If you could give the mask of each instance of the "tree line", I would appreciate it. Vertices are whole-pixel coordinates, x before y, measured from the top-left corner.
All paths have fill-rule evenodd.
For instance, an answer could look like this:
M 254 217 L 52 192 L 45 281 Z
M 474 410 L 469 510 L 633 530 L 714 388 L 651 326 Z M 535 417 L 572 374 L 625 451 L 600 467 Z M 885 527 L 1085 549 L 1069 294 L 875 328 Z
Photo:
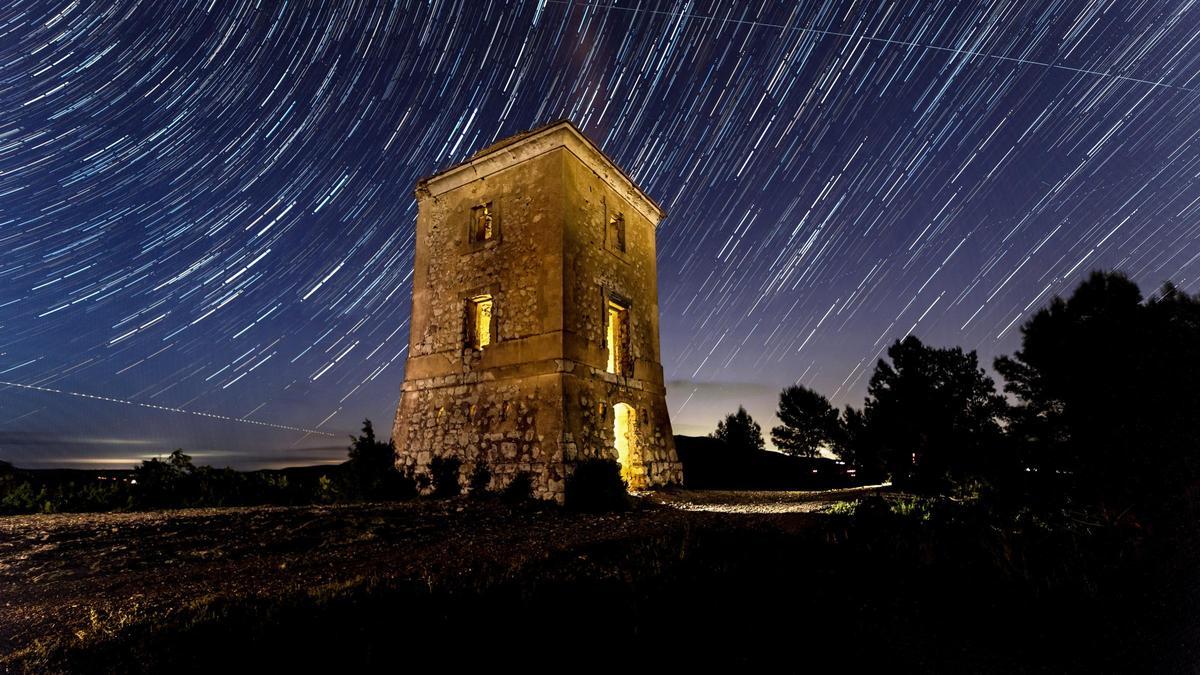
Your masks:
M 164 458 L 155 457 L 141 462 L 131 471 L 111 474 L 99 481 L 94 472 L 27 471 L 0 461 L 0 513 L 67 512 L 192 507 L 234 506 L 265 504 L 294 505 L 411 498 L 418 493 L 418 481 L 395 470 L 392 442 L 377 439 L 370 419 L 364 421 L 361 435 L 351 437 L 347 461 L 335 466 L 253 471 L 247 472 L 196 464 L 183 449 L 177 449 Z
M 929 346 L 911 334 L 893 343 L 875 366 L 862 407 L 835 408 L 823 394 L 798 384 L 781 391 L 777 414 L 782 423 L 769 431 L 779 450 L 796 456 L 814 456 L 825 448 L 854 468 L 864 480 L 888 480 L 909 492 L 949 494 L 966 489 L 991 491 L 1031 503 L 1087 505 L 1106 517 L 1148 517 L 1195 503 L 1200 469 L 1200 295 L 1190 296 L 1169 283 L 1149 299 L 1122 273 L 1096 271 L 1065 299 L 1056 297 L 1021 325 L 1021 349 L 992 363 L 1003 382 L 1002 395 L 973 350 Z M 761 429 L 742 408 L 722 421 L 714 435 L 735 447 L 762 448 Z

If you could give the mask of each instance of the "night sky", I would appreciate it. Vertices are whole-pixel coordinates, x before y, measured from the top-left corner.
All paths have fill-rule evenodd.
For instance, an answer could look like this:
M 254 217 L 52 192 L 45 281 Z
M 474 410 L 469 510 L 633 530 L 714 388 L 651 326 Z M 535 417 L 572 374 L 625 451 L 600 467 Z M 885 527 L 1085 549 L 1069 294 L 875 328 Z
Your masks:
M 977 349 L 985 362 L 1018 346 L 1020 322 L 1054 294 L 1065 294 L 1092 268 L 1124 269 L 1148 293 L 1170 278 L 1190 293 L 1200 291 L 1200 6 L 1195 2 L 1094 1 L 709 3 L 631 2 L 196 2 L 145 0 L 138 2 L 5 2 L 0 9 L 0 443 L 0 457 L 22 466 L 121 466 L 181 445 L 203 463 L 246 467 L 338 461 L 363 416 L 390 430 L 407 352 L 416 182 L 499 138 L 560 118 L 571 118 L 669 213 L 658 230 L 662 351 L 675 433 L 704 434 L 741 402 L 769 429 L 779 388 L 800 381 L 843 403 L 860 404 L 875 361 L 892 341 L 911 333 L 930 343 Z

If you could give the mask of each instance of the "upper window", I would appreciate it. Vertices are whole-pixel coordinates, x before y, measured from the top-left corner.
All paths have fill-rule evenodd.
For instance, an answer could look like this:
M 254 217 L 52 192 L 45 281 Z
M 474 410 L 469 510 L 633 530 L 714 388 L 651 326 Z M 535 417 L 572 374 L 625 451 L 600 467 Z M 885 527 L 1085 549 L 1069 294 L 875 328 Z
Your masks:
M 497 233 L 496 215 L 492 202 L 488 201 L 472 208 L 470 237 L 472 242 L 481 243 L 494 240 Z
M 614 250 L 622 253 L 626 252 L 626 234 L 625 219 L 623 213 L 617 213 L 609 216 L 607 239 L 610 248 Z
M 489 294 L 472 297 L 468 302 L 469 338 L 472 347 L 481 350 L 492 343 L 493 331 L 493 297 Z
M 629 323 L 628 308 L 611 300 L 607 300 L 606 319 L 607 372 L 617 374 L 628 375 L 632 372 L 629 344 Z

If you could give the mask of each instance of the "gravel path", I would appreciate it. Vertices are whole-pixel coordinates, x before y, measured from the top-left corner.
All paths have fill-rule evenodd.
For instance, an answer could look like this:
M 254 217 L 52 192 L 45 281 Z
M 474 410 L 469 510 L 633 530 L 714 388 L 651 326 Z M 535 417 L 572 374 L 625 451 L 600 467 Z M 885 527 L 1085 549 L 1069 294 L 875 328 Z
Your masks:
M 828 509 L 836 502 L 856 499 L 866 496 L 877 494 L 891 486 L 887 484 L 817 491 L 735 491 L 713 490 L 676 490 L 646 493 L 647 498 L 657 503 L 685 511 L 724 513 L 759 514 L 820 513 Z

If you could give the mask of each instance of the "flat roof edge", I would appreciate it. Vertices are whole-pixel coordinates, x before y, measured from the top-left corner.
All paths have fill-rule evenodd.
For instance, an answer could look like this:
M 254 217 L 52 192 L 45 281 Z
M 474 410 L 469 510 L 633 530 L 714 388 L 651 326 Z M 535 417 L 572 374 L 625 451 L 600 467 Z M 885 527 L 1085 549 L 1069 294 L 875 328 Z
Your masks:
M 617 164 L 569 120 L 560 120 L 535 129 L 505 138 L 478 151 L 467 160 L 419 180 L 415 190 L 436 196 L 472 181 L 489 176 L 531 158 L 560 147 L 567 148 L 615 189 L 626 194 L 638 209 L 656 225 L 666 215 L 661 206 L 641 189 Z

